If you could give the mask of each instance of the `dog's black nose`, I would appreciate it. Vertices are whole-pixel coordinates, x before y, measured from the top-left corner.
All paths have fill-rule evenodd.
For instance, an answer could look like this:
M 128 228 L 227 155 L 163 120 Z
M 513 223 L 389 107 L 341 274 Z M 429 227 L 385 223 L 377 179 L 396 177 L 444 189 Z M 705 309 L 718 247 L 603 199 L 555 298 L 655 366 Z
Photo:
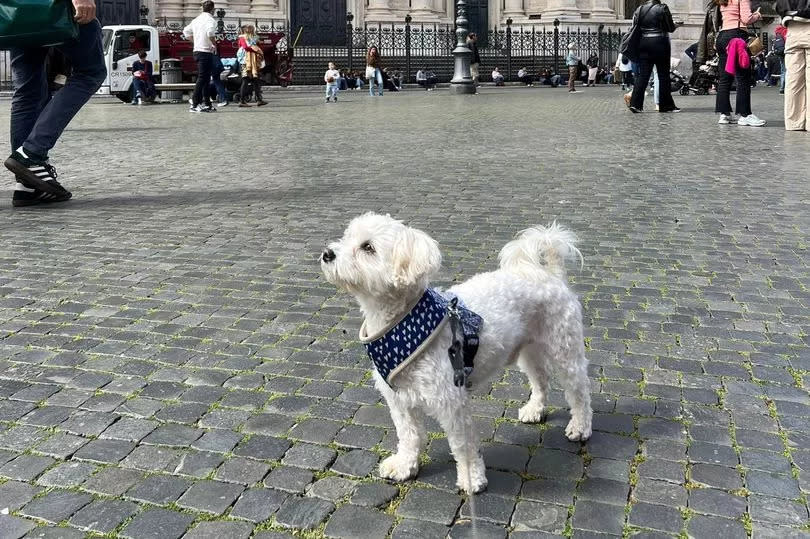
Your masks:
M 322 255 L 321 259 L 326 263 L 330 263 L 336 259 L 336 255 L 332 249 L 328 248 L 322 253 Z

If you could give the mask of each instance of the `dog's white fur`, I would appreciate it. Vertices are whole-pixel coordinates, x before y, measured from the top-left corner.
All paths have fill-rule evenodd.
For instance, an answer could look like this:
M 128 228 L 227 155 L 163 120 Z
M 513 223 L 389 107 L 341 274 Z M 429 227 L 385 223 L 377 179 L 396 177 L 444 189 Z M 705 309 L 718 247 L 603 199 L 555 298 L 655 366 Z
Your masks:
M 572 416 L 565 431 L 571 441 L 586 440 L 591 434 L 592 415 L 579 300 L 566 284 L 565 259 L 579 255 L 574 234 L 555 223 L 548 227 L 537 226 L 522 231 L 500 251 L 500 270 L 479 274 L 449 290 L 484 319 L 472 378 L 472 386 L 480 386 L 515 362 L 528 377 L 532 390 L 530 401 L 519 410 L 519 419 L 527 424 L 542 420 L 551 371 L 558 372 Z M 328 245 L 336 257 L 330 262 L 321 257 L 321 267 L 327 280 L 355 296 L 365 317 L 368 334 L 374 334 L 402 318 L 440 268 L 442 258 L 437 242 L 425 233 L 388 216 L 368 213 L 351 220 L 341 240 Z M 457 464 L 457 486 L 471 494 L 486 488 L 485 467 L 474 432 L 468 390 L 454 386 L 448 351 L 452 332 L 447 324 L 426 350 L 397 376 L 392 390 L 374 370 L 375 383 L 388 405 L 398 434 L 398 451 L 380 463 L 380 475 L 400 482 L 417 475 L 419 454 L 426 436 L 420 412 L 433 416 L 444 429 Z

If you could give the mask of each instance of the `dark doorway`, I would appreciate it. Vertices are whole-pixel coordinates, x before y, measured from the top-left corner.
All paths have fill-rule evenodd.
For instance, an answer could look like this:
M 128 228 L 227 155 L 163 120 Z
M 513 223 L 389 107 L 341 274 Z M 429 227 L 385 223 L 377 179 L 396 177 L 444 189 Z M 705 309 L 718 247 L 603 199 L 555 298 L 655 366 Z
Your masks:
M 297 45 L 344 45 L 346 40 L 346 0 L 291 0 L 291 31 L 293 40 L 298 34 L 299 28 L 303 28 Z
M 130 25 L 139 24 L 140 20 L 139 9 L 140 4 L 139 0 L 96 0 L 97 8 L 97 16 L 102 26 L 107 25 Z
M 488 0 L 466 0 L 466 5 L 468 24 L 468 31 L 475 32 L 478 36 L 478 47 L 482 48 L 487 46 L 488 22 Z

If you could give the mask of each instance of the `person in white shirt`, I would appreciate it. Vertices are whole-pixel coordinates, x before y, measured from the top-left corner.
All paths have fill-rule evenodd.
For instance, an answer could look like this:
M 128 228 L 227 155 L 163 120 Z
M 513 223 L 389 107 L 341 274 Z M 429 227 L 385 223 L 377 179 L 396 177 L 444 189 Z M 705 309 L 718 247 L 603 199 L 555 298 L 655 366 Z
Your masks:
M 338 97 L 340 73 L 336 68 L 334 62 L 329 62 L 328 69 L 325 73 L 324 78 L 326 85 L 326 103 L 329 103 L 332 97 L 336 103 Z
M 193 53 L 197 66 L 197 79 L 192 100 L 191 112 L 213 112 L 209 91 L 214 61 L 214 56 L 217 51 L 215 36 L 217 27 L 213 14 L 214 10 L 214 1 L 207 0 L 202 3 L 202 13 L 183 29 L 184 38 L 193 38 Z M 200 106 L 204 100 L 205 106 Z
M 622 79 L 622 91 L 627 91 L 629 87 L 632 90 L 632 70 L 633 68 L 632 61 L 624 57 L 620 52 L 614 67 L 618 68 L 620 71 Z
M 503 86 L 504 84 L 504 77 L 502 73 L 500 72 L 498 67 L 495 67 L 491 74 L 493 82 L 494 82 L 496 86 Z

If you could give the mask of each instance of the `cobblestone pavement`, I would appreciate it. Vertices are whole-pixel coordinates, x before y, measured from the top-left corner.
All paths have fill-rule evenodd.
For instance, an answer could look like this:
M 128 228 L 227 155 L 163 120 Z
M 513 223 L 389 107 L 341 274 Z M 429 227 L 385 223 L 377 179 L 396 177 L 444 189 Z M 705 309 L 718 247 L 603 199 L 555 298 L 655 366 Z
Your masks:
M 390 417 L 370 382 L 367 359 L 356 339 L 361 317 L 349 297 L 338 293 L 320 277 L 316 256 L 352 216 L 367 210 L 389 212 L 432 233 L 442 244 L 445 260 L 440 285 L 495 267 L 501 244 L 527 225 L 559 219 L 579 233 L 586 266 L 569 275 L 584 304 L 595 416 L 593 438 L 583 445 L 563 439 L 567 411 L 559 390 L 552 393 L 553 410 L 544 424 L 527 426 L 515 418 L 530 389 L 521 373 L 510 370 L 490 388 L 479 388 L 473 405 L 488 468 L 489 490 L 475 499 L 478 537 L 608 537 L 785 538 L 810 536 L 807 500 L 810 483 L 810 272 L 808 262 L 810 134 L 785 133 L 779 121 L 763 129 L 716 125 L 710 98 L 680 98 L 681 115 L 630 115 L 615 89 L 600 88 L 574 95 L 548 89 L 486 89 L 478 97 L 414 92 L 375 99 L 345 92 L 336 105 L 309 94 L 271 99 L 271 106 L 251 112 L 230 107 L 214 115 L 191 115 L 181 106 L 136 107 L 97 101 L 84 110 L 51 157 L 76 198 L 61 206 L 13 209 L 6 189 L 0 208 L 0 537 L 70 538 L 102 534 L 132 538 L 352 537 L 395 538 L 472 537 L 469 504 L 456 490 L 447 441 L 434 423 L 417 480 L 395 485 L 377 478 L 375 465 L 396 445 Z M 756 88 L 754 108 L 765 119 L 782 117 L 776 92 Z M 0 104 L 0 125 L 8 121 L 8 101 Z

